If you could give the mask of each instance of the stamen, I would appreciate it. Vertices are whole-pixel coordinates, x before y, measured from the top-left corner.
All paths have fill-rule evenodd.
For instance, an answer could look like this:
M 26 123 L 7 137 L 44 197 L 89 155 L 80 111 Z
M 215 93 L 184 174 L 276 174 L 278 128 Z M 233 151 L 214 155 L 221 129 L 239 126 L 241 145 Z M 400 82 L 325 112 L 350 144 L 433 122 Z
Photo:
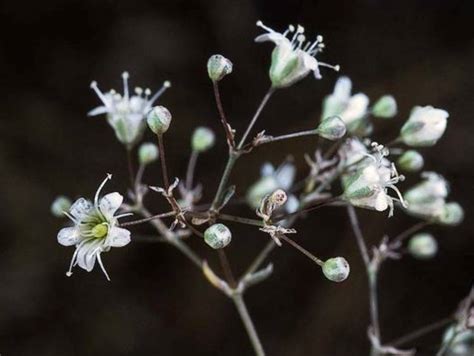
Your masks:
M 122 73 L 123 84 L 124 90 L 124 96 L 127 100 L 129 97 L 129 92 L 128 83 L 129 73 L 126 71 Z
M 144 94 L 145 92 L 145 99 L 148 100 L 148 99 L 151 94 L 151 90 L 148 88 L 146 88 Z
M 94 200 L 94 204 L 97 210 L 99 211 L 98 206 L 99 195 L 102 189 L 108 180 L 112 179 L 112 175 L 111 174 L 107 174 L 107 176 L 100 185 L 97 191 L 96 192 Z
M 101 259 L 101 253 L 99 253 L 101 252 L 97 253 L 97 260 L 104 274 L 109 282 L 111 281 L 111 280 L 107 272 L 106 271 Z
M 143 89 L 140 87 L 135 87 L 135 90 L 134 90 L 137 95 L 141 95 L 143 93 Z
M 304 42 L 306 38 L 305 36 L 301 34 L 301 36 L 300 34 L 297 38 L 297 40 L 299 43 L 297 48 L 301 48 L 301 47 Z
M 171 83 L 169 81 L 165 81 L 162 86 L 153 96 L 148 102 L 146 107 L 145 110 L 148 110 L 152 105 L 167 89 L 171 87 Z
M 260 27 L 267 31 L 268 32 L 272 33 L 275 32 L 275 31 L 268 27 L 263 24 L 263 22 L 259 20 L 259 21 L 256 22 L 256 26 Z
M 100 89 L 99 89 L 96 81 L 92 81 L 90 85 L 90 86 L 95 92 L 99 98 L 103 103 L 106 107 L 108 107 L 110 106 L 107 99 Z
M 331 65 L 326 63 L 320 62 L 319 61 L 319 66 L 326 67 L 330 68 L 336 71 L 339 71 L 340 70 L 340 66 L 338 65 Z
M 115 219 L 118 219 L 123 217 L 135 215 L 132 213 L 124 213 L 116 216 L 115 215 Z

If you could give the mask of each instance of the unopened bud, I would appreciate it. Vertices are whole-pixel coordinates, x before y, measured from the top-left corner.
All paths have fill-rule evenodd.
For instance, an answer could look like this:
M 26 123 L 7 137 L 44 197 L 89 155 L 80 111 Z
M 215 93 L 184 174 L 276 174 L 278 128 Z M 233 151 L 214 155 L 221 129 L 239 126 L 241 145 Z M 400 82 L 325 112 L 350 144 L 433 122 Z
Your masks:
M 170 125 L 172 118 L 171 114 L 168 109 L 162 106 L 156 106 L 147 114 L 147 122 L 149 127 L 155 134 L 160 135 L 166 132 Z
M 64 217 L 64 212 L 66 212 L 70 209 L 71 205 L 71 203 L 70 199 L 64 196 L 58 196 L 53 202 L 50 209 L 52 214 L 56 217 Z
M 231 232 L 226 225 L 219 223 L 213 225 L 206 229 L 204 235 L 204 239 L 207 244 L 214 249 L 220 249 L 225 247 L 231 242 L 232 236 Z
M 158 148 L 155 144 L 151 143 L 143 143 L 139 148 L 138 157 L 139 155 L 139 161 L 142 165 L 146 165 L 154 161 L 158 158 L 158 152 L 159 154 Z
M 346 259 L 342 257 L 334 257 L 336 258 L 331 258 L 325 261 L 322 267 L 323 273 L 326 278 L 334 282 L 341 282 L 345 280 L 349 275 L 350 271 L 350 267 Z
M 228 59 L 221 55 L 217 54 L 218 55 L 212 55 L 209 59 L 207 65 L 208 74 L 210 79 L 215 82 L 221 80 L 225 76 L 231 73 L 233 68 L 232 62 Z
M 194 151 L 201 152 L 207 151 L 209 149 L 214 145 L 215 141 L 215 136 L 214 132 L 210 129 L 206 127 L 199 127 L 195 129 L 195 130 L 192 136 L 191 144 Z
M 417 151 L 413 150 L 408 150 L 399 157 L 398 162 L 398 166 L 403 170 L 407 172 L 415 172 L 420 170 L 423 168 L 424 162 L 423 156 Z
M 332 116 L 326 118 L 322 120 L 317 129 L 318 134 L 323 137 L 329 140 L 336 140 L 342 137 L 346 134 L 346 126 L 344 122 L 340 117 L 336 116 Z
M 410 240 L 408 244 L 408 250 L 411 255 L 416 258 L 421 259 L 428 259 L 433 257 L 437 254 L 438 247 L 437 243 L 435 239 L 431 234 L 425 233 L 420 233 L 413 236 Z
M 445 204 L 440 215 L 437 220 L 440 224 L 449 225 L 457 225 L 461 223 L 464 217 L 464 211 L 462 207 L 458 203 L 454 202 L 450 202 Z
M 375 103 L 372 109 L 372 113 L 375 117 L 384 118 L 390 118 L 394 117 L 397 113 L 397 104 L 393 96 L 389 95 L 384 95 Z

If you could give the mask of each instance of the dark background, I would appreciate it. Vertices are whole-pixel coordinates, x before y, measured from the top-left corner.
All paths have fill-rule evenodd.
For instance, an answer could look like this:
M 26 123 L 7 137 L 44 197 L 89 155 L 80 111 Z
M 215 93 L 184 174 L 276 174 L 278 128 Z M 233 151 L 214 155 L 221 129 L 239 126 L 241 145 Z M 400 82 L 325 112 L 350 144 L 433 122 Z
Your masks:
M 189 154 L 189 136 L 196 125 L 207 125 L 221 133 L 205 64 L 210 54 L 222 53 L 234 62 L 234 73 L 222 83 L 223 100 L 232 125 L 241 133 L 269 84 L 267 76 L 271 44 L 255 45 L 252 38 L 262 32 L 254 26 L 257 19 L 276 29 L 284 29 L 288 23 L 302 23 L 310 34 L 323 33 L 328 47 L 321 60 L 342 65 L 342 72 L 353 79 L 356 91 L 364 91 L 373 99 L 390 92 L 398 99 L 400 116 L 378 126 L 374 136 L 382 142 L 392 139 L 413 105 L 432 105 L 450 111 L 448 131 L 433 149 L 424 150 L 428 170 L 437 170 L 452 182 L 452 199 L 460 202 L 467 212 L 465 222 L 458 228 L 430 228 L 438 238 L 441 251 L 435 259 L 423 263 L 408 257 L 401 262 L 387 262 L 382 272 L 380 286 L 382 334 L 385 342 L 447 315 L 467 293 L 473 278 L 473 153 L 474 105 L 472 13 L 468 8 L 469 1 L 286 1 L 142 1 L 52 0 L 31 2 L 1 1 L 0 27 L 1 108 L 0 134 L 0 351 L 2 355 L 251 355 L 250 344 L 231 303 L 204 281 L 200 273 L 176 251 L 167 245 L 134 243 L 103 256 L 113 282 L 108 283 L 97 267 L 90 275 L 78 269 L 70 280 L 64 276 L 74 249 L 57 245 L 56 235 L 63 222 L 49 215 L 49 205 L 57 194 L 92 196 L 107 171 L 115 174 L 107 189 L 124 191 L 127 180 L 124 151 L 103 117 L 87 118 L 86 112 L 100 103 L 88 85 L 95 78 L 103 89 L 121 88 L 120 72 L 129 70 L 132 84 L 157 88 L 167 78 L 174 86 L 159 101 L 170 109 L 175 119 L 166 141 L 171 175 L 183 175 Z M 276 269 L 271 279 L 247 292 L 247 302 L 269 355 L 367 355 L 366 328 L 368 324 L 367 287 L 363 268 L 344 210 L 329 208 L 320 210 L 297 224 L 299 242 L 322 258 L 343 255 L 351 262 L 352 274 L 344 284 L 327 282 L 316 266 L 289 246 L 277 250 L 271 257 Z M 323 81 L 308 79 L 276 94 L 256 127 L 274 135 L 316 127 L 322 98 L 332 90 L 337 74 L 323 69 Z M 265 146 L 240 160 L 231 178 L 241 193 L 257 178 L 260 165 L 265 159 L 277 164 L 292 152 L 302 175 L 305 171 L 303 153 L 314 151 L 314 139 L 305 139 Z M 234 241 L 227 250 L 235 272 L 241 272 L 268 238 L 251 228 L 234 226 Z M 375 244 L 385 232 L 393 236 L 415 222 L 398 211 L 389 221 L 381 214 L 359 210 L 366 238 Z M 216 147 L 200 159 L 197 178 L 206 184 L 205 202 L 212 197 L 226 158 L 225 142 L 220 134 Z M 439 341 L 439 332 L 415 342 L 422 355 L 432 355 Z M 196 238 L 189 242 L 216 267 L 216 257 Z M 156 212 L 169 210 L 158 197 L 148 199 Z M 157 185 L 159 171 L 154 166 L 146 181 Z M 252 216 L 247 207 L 233 211 Z

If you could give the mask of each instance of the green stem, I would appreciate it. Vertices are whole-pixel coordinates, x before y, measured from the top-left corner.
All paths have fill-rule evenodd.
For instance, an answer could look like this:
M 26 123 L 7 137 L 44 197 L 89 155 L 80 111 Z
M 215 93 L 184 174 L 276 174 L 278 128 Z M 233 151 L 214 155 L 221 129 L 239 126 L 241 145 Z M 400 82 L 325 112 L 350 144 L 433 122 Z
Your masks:
M 237 153 L 233 153 L 231 152 L 228 159 L 227 163 L 220 181 L 215 197 L 211 206 L 210 211 L 215 212 L 219 207 L 222 201 L 225 190 L 233 167 L 239 156 Z

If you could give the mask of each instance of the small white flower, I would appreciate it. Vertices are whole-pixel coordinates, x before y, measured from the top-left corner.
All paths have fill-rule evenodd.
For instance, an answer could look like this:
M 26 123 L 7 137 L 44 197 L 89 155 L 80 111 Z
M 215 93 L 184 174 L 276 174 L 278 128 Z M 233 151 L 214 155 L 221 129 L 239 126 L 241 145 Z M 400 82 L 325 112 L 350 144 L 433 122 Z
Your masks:
M 71 206 L 69 212 L 65 213 L 72 221 L 74 225 L 60 230 L 57 237 L 59 244 L 66 246 L 75 246 L 76 249 L 71 260 L 70 267 L 66 275 L 68 276 L 72 275 L 72 267 L 77 265 L 90 273 L 93 268 L 97 260 L 107 279 L 110 280 L 101 259 L 101 253 L 109 251 L 113 247 L 122 247 L 126 245 L 130 242 L 130 232 L 117 226 L 118 218 L 131 214 L 125 214 L 114 216 L 117 211 L 120 207 L 123 201 L 123 196 L 116 192 L 108 194 L 99 199 L 99 195 L 101 190 L 107 181 L 112 178 L 109 174 L 99 187 L 95 195 L 94 203 L 81 197 Z
M 409 118 L 401 129 L 401 137 L 404 143 L 410 146 L 433 146 L 445 132 L 447 125 L 447 119 L 449 115 L 447 111 L 441 109 L 437 109 L 430 106 L 420 107 L 418 106 L 413 108 Z
M 146 126 L 145 120 L 147 114 L 151 109 L 153 104 L 170 86 L 170 82 L 165 81 L 162 87 L 152 96 L 150 89 L 135 88 L 135 94 L 130 96 L 128 82 L 129 74 L 125 71 L 122 75 L 123 83 L 123 96 L 112 89 L 108 93 L 103 93 L 98 87 L 97 82 L 93 81 L 90 86 L 96 93 L 103 105 L 92 110 L 87 114 L 90 116 L 105 114 L 110 125 L 115 131 L 117 139 L 124 144 L 130 147 L 134 145 L 141 137 Z
M 257 21 L 257 26 L 262 28 L 269 33 L 256 37 L 255 41 L 260 42 L 269 41 L 273 42 L 276 46 L 272 54 L 272 60 L 269 74 L 274 88 L 282 88 L 287 87 L 302 79 L 312 71 L 316 79 L 322 79 L 320 72 L 319 67 L 328 67 L 337 71 L 341 67 L 327 64 L 316 60 L 315 56 L 324 49 L 324 45 L 322 36 L 318 35 L 314 42 L 306 41 L 303 27 L 299 25 L 296 28 L 291 24 L 284 33 L 279 33 L 266 26 L 261 21 Z M 286 35 L 290 36 L 293 32 L 291 39 Z
M 339 116 L 344 122 L 348 130 L 353 133 L 360 128 L 360 124 L 364 121 L 368 112 L 369 98 L 364 93 L 358 93 L 354 95 L 351 95 L 352 83 L 348 77 L 340 77 L 337 81 L 333 93 L 324 98 L 323 107 L 322 120 L 331 116 Z
M 388 150 L 382 146 L 372 142 L 374 152 L 364 160 L 357 170 L 344 179 L 344 197 L 352 204 L 359 207 L 381 211 L 386 211 L 389 207 L 389 216 L 393 216 L 394 201 L 398 201 L 405 207 L 404 199 L 395 184 L 404 179 L 404 176 L 398 174 L 394 164 L 390 162 L 385 158 L 388 154 Z M 388 187 L 397 193 L 398 199 L 388 195 Z

